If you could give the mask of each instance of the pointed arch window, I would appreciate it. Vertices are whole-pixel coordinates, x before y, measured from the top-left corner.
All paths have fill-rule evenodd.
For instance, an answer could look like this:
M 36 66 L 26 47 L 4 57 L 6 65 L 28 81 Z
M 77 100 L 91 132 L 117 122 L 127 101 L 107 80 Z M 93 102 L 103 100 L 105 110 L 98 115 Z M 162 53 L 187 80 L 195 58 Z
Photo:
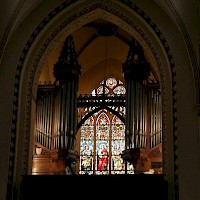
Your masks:
M 93 117 L 89 117 L 91 118 L 87 119 L 81 129 L 81 135 L 80 152 L 80 172 L 83 172 L 89 174 L 93 174 L 94 164 L 94 160 L 93 162 L 94 156 L 94 121 Z
M 109 142 L 110 136 L 110 121 L 108 116 L 105 112 L 101 112 L 98 116 L 97 118 L 96 125 L 96 174 L 108 174 L 109 172 L 109 164 L 110 164 L 109 160 L 110 154 L 109 155 L 110 149 L 110 144 L 109 146 L 110 140 Z
M 123 122 L 115 115 L 106 109 L 102 109 L 85 121 L 81 128 L 80 145 L 80 155 L 79 174 L 89 174 L 87 175 L 95 174 L 99 175 L 110 174 L 125 174 L 125 165 L 120 155 L 125 148 L 125 126 Z M 106 80 L 101 81 L 98 87 L 92 91 L 92 96 L 103 94 L 103 90 L 105 87 L 105 94 L 110 95 L 124 95 L 126 92 L 123 82 L 114 78 L 109 78 Z M 125 111 L 124 108 L 120 107 L 115 109 L 119 114 L 124 115 Z M 134 173 L 133 166 L 129 165 L 127 167 L 127 173 Z

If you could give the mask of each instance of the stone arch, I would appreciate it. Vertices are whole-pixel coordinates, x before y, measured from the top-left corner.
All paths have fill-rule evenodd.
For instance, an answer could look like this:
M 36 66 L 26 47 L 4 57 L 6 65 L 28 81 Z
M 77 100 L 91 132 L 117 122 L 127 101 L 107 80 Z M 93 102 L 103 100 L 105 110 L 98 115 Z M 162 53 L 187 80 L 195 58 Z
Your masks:
M 176 152 L 177 152 L 176 115 L 177 110 L 176 105 L 176 72 L 171 52 L 166 40 L 157 26 L 143 11 L 134 4 L 129 2 L 131 10 L 128 14 L 125 13 L 118 3 L 108 4 L 104 3 L 104 1 L 93 1 L 92 4 L 85 5 L 72 15 L 68 14 L 64 11 L 69 6 L 66 2 L 62 4 L 49 14 L 41 23 L 32 34 L 25 47 L 22 53 L 19 61 L 15 78 L 15 88 L 14 98 L 18 99 L 19 89 L 19 83 L 23 78 L 22 70 L 28 66 L 29 80 L 22 84 L 27 84 L 27 89 L 25 92 L 26 99 L 25 110 L 25 126 L 23 134 L 22 166 L 19 172 L 14 172 L 14 168 L 9 167 L 8 186 L 8 193 L 10 186 L 12 187 L 14 173 L 27 174 L 30 156 L 29 153 L 31 151 L 30 146 L 30 138 L 33 137 L 29 134 L 33 131 L 31 127 L 31 121 L 33 116 L 31 116 L 32 106 L 36 97 L 37 82 L 42 69 L 42 66 L 50 52 L 54 48 L 57 43 L 62 42 L 63 38 L 84 24 L 94 20 L 94 17 L 99 18 L 106 17 L 107 20 L 121 27 L 139 40 L 143 47 L 147 49 L 151 56 L 151 62 L 158 67 L 160 78 L 162 93 L 163 121 L 163 149 L 164 173 L 167 180 L 170 179 L 173 183 L 176 189 L 175 194 L 178 190 L 178 180 L 177 173 L 178 165 L 176 161 L 178 160 Z M 12 137 L 11 142 L 10 152 L 15 152 L 17 129 L 12 127 L 11 133 Z M 173 151 L 168 149 L 168 137 L 171 137 L 174 142 L 174 153 L 171 157 L 175 160 L 168 160 L 167 153 Z M 17 125 L 16 119 L 19 111 L 18 106 L 18 101 L 14 101 L 13 106 L 13 114 L 16 118 L 11 122 L 15 125 Z M 56 25 L 53 23 L 51 32 L 45 37 L 45 30 L 44 30 L 50 21 L 58 22 Z M 66 20 L 58 21 L 60 20 L 54 18 L 62 12 Z M 10 163 L 15 164 L 15 156 L 10 155 Z M 169 169 L 168 161 L 174 163 L 172 169 Z M 150 27 L 151 31 L 144 28 L 145 25 Z M 168 171 L 173 171 L 172 177 L 170 176 Z M 122 1 L 121 5 L 126 4 L 126 1 Z M 170 118 L 165 114 L 170 112 Z M 44 41 L 39 45 L 40 39 Z M 172 85 L 170 89 L 166 86 Z M 136 18 L 132 18 L 134 14 Z M 142 22 L 139 18 L 143 18 Z M 37 43 L 37 47 L 33 43 Z M 171 135 L 166 133 L 171 132 Z M 29 58 L 31 54 L 33 57 Z M 170 111 L 172 108 L 173 112 Z

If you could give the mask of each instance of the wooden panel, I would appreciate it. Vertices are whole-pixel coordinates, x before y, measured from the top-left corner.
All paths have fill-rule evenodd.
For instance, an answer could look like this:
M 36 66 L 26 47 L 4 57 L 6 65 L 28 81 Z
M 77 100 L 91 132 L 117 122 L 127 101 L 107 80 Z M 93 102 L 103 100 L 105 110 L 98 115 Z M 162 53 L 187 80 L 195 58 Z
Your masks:
M 51 158 L 47 157 L 35 157 L 37 158 L 33 158 L 32 173 L 33 175 L 40 174 L 51 174 Z
M 47 156 L 36 156 L 33 158 L 32 173 L 33 175 L 42 174 L 64 174 L 65 172 L 65 164 L 64 160 L 60 160 Z

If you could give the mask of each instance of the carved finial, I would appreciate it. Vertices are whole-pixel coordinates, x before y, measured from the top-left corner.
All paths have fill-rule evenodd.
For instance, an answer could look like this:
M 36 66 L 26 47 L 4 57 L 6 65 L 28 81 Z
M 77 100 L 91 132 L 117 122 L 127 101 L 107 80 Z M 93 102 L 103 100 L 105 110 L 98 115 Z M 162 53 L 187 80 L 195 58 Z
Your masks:
M 54 66 L 54 75 L 57 81 L 59 81 L 62 83 L 72 79 L 78 79 L 80 74 L 81 74 L 81 67 L 78 63 L 77 55 L 76 54 L 75 47 L 74 43 L 73 38 L 70 34 L 66 39 L 62 48 L 62 50 L 59 57 L 57 62 Z
M 144 54 L 142 47 L 136 39 L 132 37 L 129 48 L 128 55 L 125 62 L 122 67 L 124 75 L 125 75 L 125 79 L 132 79 L 136 81 L 142 81 L 147 79 L 150 74 L 150 66 L 145 57 Z

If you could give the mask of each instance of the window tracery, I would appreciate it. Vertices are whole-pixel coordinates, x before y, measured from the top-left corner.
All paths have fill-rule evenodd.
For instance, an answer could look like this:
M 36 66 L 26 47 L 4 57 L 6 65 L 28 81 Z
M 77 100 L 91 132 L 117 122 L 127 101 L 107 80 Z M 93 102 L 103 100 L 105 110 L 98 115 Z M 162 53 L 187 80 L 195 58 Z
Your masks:
M 99 111 L 92 116 L 86 120 L 81 129 L 80 146 L 80 157 L 79 174 L 89 174 L 87 175 L 96 174 L 100 175 L 107 174 L 125 174 L 125 164 L 122 159 L 120 155 L 125 148 L 125 125 L 118 117 L 107 110 L 104 109 Z M 126 92 L 123 82 L 114 78 L 109 78 L 106 80 L 101 81 L 98 87 L 92 91 L 92 96 L 103 94 L 103 90 L 105 87 L 105 95 L 124 95 Z M 129 165 L 127 167 L 127 173 L 134 173 L 133 166 Z M 124 114 L 124 108 L 118 108 L 114 110 L 117 110 L 120 114 Z

